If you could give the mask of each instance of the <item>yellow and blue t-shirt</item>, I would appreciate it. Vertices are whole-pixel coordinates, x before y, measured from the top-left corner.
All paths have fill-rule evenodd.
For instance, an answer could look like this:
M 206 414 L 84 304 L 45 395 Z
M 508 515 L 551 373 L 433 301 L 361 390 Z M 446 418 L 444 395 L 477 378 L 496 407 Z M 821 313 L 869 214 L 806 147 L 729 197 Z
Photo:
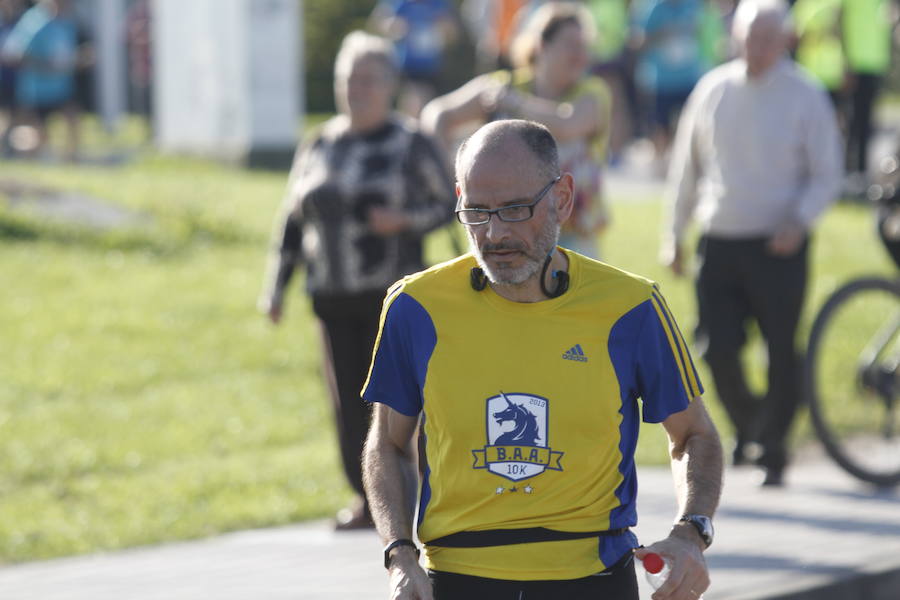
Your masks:
M 370 373 L 362 394 L 366 401 L 383 403 L 406 416 L 424 414 L 425 464 L 416 531 L 426 546 L 426 566 L 435 570 L 502 579 L 525 580 L 578 578 L 605 570 L 638 544 L 632 532 L 578 539 L 471 548 L 429 546 L 428 541 L 459 532 L 540 527 L 569 532 L 616 530 L 635 526 L 637 484 L 634 459 L 640 420 L 657 423 L 684 409 L 703 392 L 687 348 L 663 297 L 652 282 L 566 250 L 569 261 L 570 288 L 563 296 L 536 303 L 511 303 L 488 287 L 479 293 L 470 287 L 469 276 L 475 261 L 470 254 L 404 278 L 388 291 Z

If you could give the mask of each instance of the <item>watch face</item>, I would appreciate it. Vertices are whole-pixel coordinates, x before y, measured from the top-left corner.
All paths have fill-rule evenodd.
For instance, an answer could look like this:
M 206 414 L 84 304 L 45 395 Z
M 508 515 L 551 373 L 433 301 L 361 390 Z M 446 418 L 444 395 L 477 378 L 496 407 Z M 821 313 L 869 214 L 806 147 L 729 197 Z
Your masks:
M 695 526 L 695 527 L 707 546 L 711 545 L 713 540 L 714 531 L 711 519 L 709 517 L 702 515 L 684 515 L 681 520 L 690 523 Z

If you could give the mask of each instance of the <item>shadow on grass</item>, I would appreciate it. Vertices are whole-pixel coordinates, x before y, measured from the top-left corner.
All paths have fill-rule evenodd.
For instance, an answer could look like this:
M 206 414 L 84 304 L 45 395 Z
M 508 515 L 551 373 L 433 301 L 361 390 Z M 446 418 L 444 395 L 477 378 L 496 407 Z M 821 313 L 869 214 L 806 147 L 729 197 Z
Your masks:
M 148 252 L 162 257 L 180 254 L 197 246 L 212 244 L 226 246 L 248 244 L 260 245 L 261 241 L 254 235 L 231 224 L 209 224 L 190 215 L 168 216 L 151 218 L 140 224 L 111 228 L 100 228 L 45 218 L 31 211 L 4 210 L 0 207 L 0 243 L 23 243 L 46 242 L 101 251 Z

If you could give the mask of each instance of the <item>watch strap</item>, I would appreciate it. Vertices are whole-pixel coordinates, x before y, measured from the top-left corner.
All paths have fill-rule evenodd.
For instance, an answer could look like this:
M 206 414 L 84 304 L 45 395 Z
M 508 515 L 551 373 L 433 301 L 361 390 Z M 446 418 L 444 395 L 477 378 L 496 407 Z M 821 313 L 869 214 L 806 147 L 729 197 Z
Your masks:
M 400 546 L 411 546 L 415 551 L 417 559 L 420 557 L 420 550 L 412 539 L 401 538 L 393 541 L 386 545 L 384 549 L 384 565 L 386 569 L 389 569 L 391 564 L 391 551 Z
M 679 522 L 689 523 L 695 528 L 706 546 L 708 548 L 712 543 L 711 519 L 703 515 L 686 514 L 680 517 Z

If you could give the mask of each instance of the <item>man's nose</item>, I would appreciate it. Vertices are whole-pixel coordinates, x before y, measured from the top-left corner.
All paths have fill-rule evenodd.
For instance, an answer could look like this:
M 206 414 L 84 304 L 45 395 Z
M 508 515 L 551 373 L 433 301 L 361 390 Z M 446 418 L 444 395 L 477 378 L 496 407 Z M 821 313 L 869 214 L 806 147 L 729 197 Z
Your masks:
M 487 224 L 484 225 L 486 238 L 491 241 L 498 241 L 503 239 L 508 232 L 508 223 L 501 220 L 497 214 L 493 214 Z

